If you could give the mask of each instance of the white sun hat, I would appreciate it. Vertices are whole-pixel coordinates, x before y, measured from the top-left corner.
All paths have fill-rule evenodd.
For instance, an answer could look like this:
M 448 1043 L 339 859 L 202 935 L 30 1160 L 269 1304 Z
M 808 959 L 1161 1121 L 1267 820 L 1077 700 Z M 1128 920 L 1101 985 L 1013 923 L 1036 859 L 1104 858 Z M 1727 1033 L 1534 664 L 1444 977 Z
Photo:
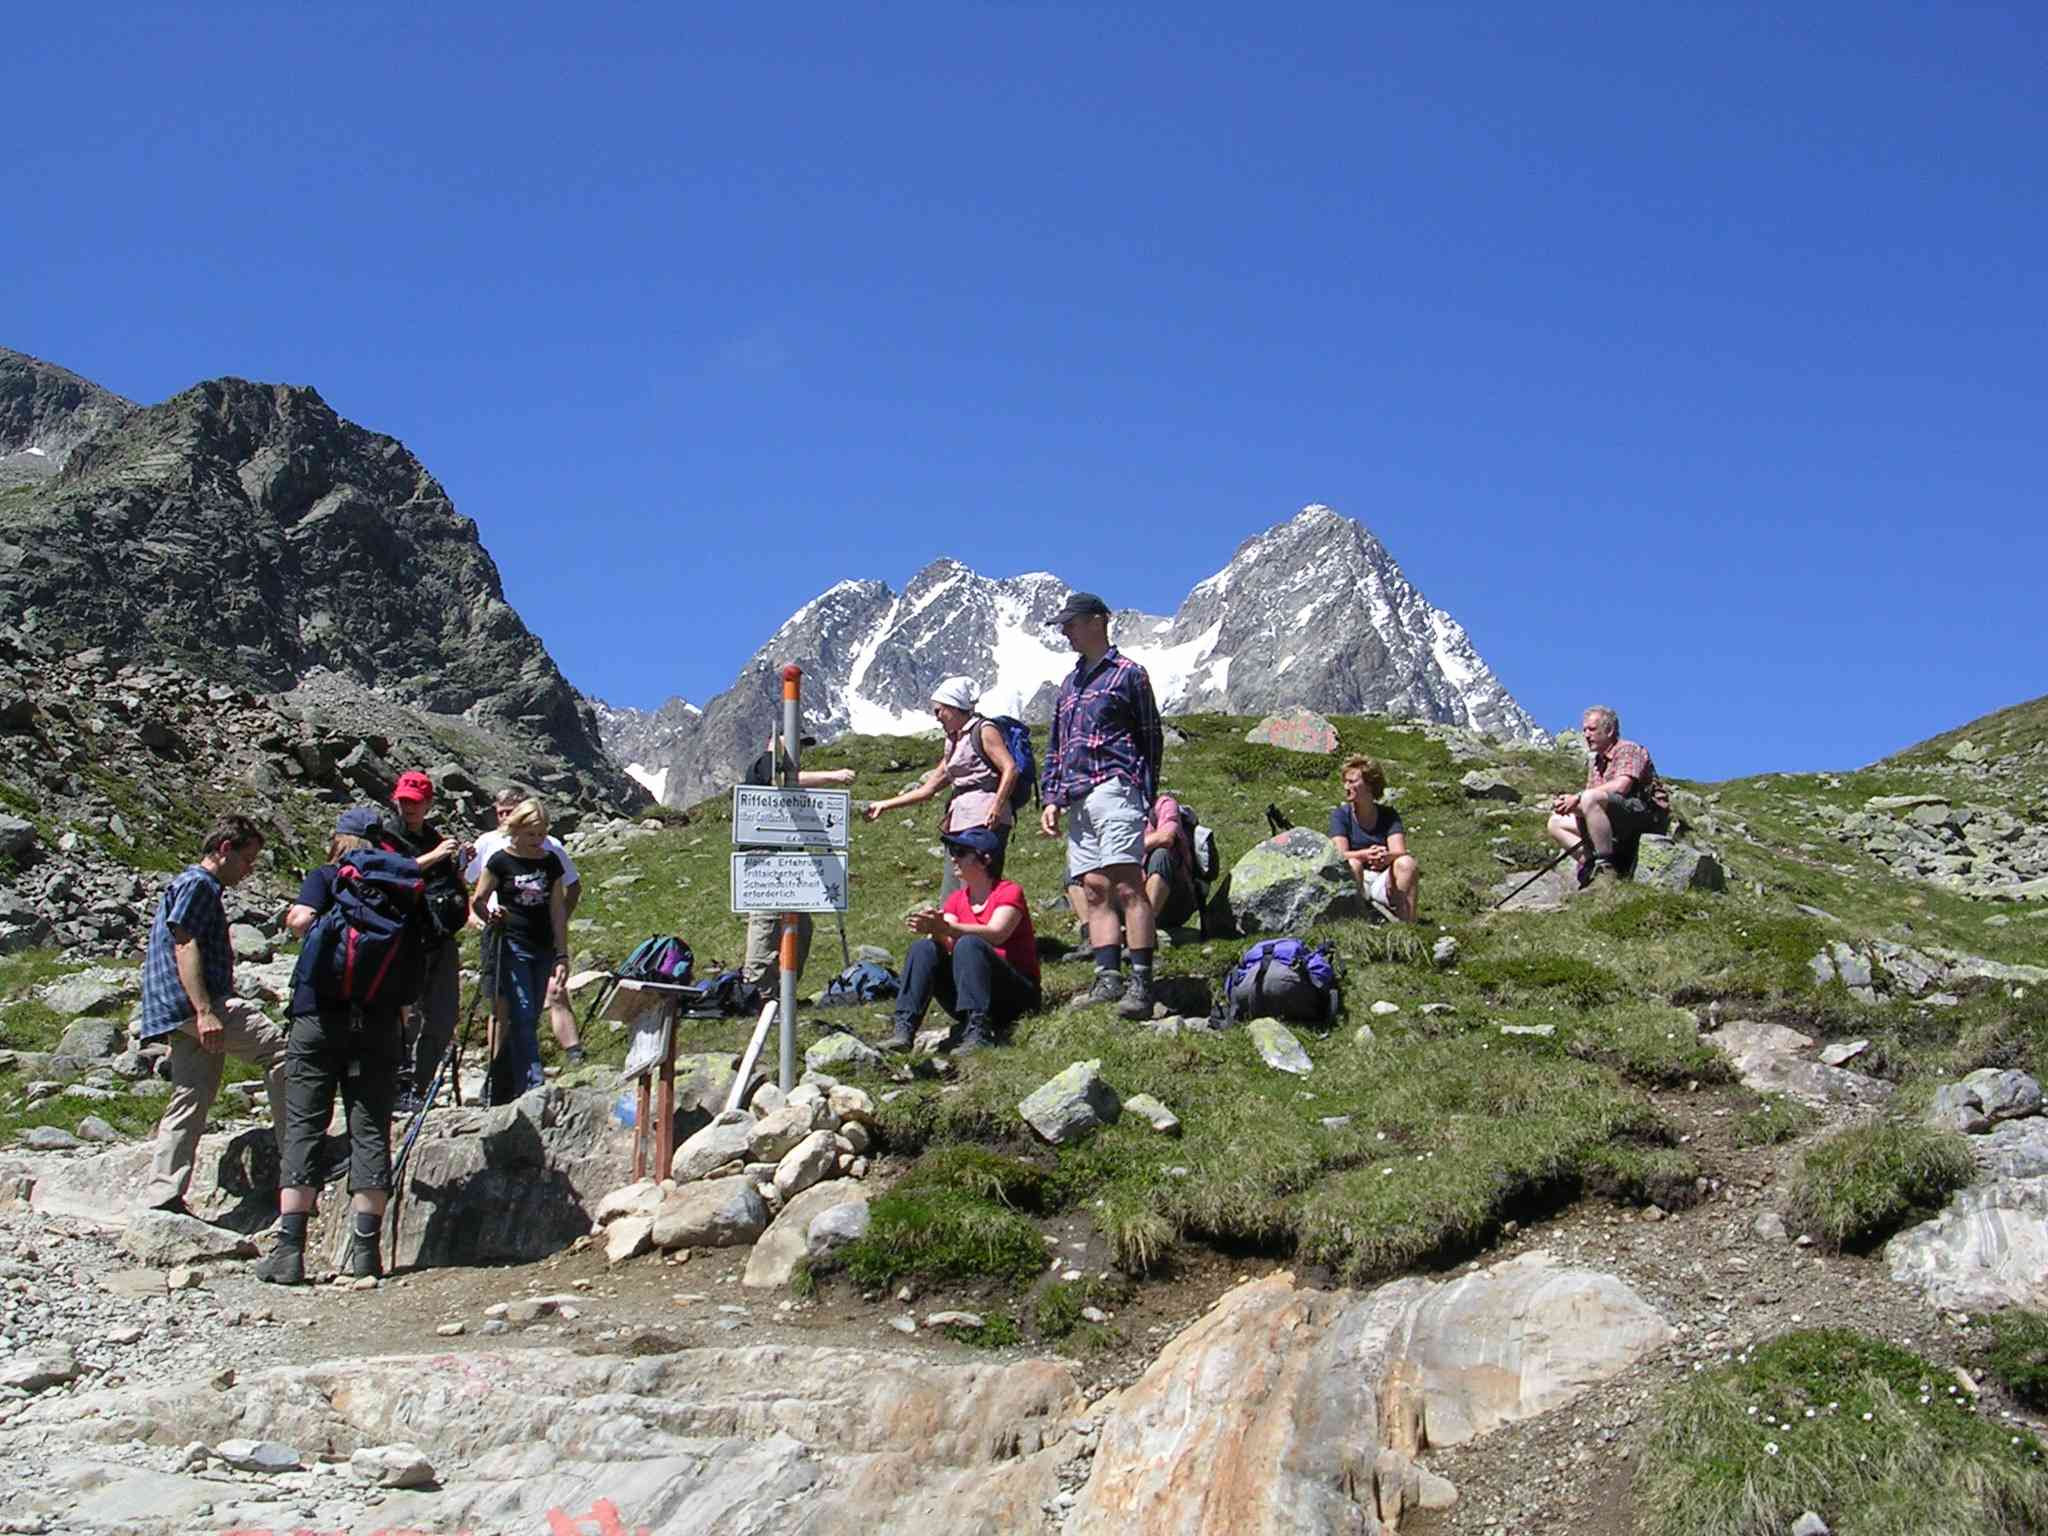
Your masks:
M 962 675 L 954 675 L 946 678 L 935 687 L 930 696 L 932 702 L 969 712 L 973 712 L 979 696 L 979 687 L 972 678 Z

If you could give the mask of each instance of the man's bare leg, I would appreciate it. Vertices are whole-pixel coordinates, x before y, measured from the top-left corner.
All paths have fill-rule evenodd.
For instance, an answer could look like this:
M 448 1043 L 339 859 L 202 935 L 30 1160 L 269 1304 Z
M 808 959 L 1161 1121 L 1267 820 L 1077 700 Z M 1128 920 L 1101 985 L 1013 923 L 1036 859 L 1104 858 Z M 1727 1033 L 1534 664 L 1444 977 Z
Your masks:
M 1104 870 L 1090 870 L 1082 876 L 1081 897 L 1091 947 L 1098 949 L 1119 945 L 1121 938 L 1118 908 L 1112 896 L 1111 884 Z
M 1597 858 L 1611 862 L 1615 851 L 1615 838 L 1608 811 L 1606 794 L 1597 790 L 1584 793 L 1580 799 L 1577 819 L 1588 844 Z

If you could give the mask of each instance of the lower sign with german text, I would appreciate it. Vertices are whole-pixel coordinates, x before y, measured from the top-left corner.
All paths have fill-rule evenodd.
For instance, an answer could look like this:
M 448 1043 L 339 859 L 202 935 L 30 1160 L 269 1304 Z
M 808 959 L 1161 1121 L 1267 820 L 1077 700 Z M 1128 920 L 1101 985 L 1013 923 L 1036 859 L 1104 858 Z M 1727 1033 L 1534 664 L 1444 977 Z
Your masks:
M 736 913 L 763 912 L 842 912 L 848 910 L 848 864 L 844 855 L 773 850 L 743 850 L 731 854 L 732 911 Z

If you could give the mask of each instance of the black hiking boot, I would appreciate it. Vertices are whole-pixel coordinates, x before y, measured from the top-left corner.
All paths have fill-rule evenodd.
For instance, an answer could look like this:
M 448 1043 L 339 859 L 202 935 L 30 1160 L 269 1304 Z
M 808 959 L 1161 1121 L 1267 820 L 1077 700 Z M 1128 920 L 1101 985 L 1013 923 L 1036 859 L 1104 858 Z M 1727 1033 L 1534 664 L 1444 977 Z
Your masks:
M 1092 986 L 1084 996 L 1084 1005 L 1095 1005 L 1113 1003 L 1124 997 L 1126 992 L 1126 985 L 1121 972 L 1098 970 Z
M 347 1263 L 350 1276 L 356 1279 L 382 1277 L 380 1243 L 377 1235 L 364 1236 L 352 1233 L 349 1245 Z
M 1131 1021 L 1148 1020 L 1152 1017 L 1154 1000 L 1150 977 L 1134 976 L 1128 989 L 1116 1010 L 1119 1017 Z
M 583 1065 L 585 1059 L 585 1051 L 582 1044 L 567 1047 L 565 1053 L 565 1061 L 568 1067 L 573 1068 Z
M 894 1022 L 891 1035 L 882 1047 L 890 1052 L 909 1053 L 914 1048 L 916 1029 L 914 1022 L 898 1017 Z
M 956 1056 L 969 1054 L 995 1045 L 996 1041 L 986 1014 L 970 1013 L 965 1020 L 963 1037 L 953 1051 Z
M 253 1266 L 253 1273 L 259 1280 L 276 1285 L 295 1286 L 305 1284 L 304 1263 L 304 1250 L 302 1245 L 290 1245 L 281 1241 Z

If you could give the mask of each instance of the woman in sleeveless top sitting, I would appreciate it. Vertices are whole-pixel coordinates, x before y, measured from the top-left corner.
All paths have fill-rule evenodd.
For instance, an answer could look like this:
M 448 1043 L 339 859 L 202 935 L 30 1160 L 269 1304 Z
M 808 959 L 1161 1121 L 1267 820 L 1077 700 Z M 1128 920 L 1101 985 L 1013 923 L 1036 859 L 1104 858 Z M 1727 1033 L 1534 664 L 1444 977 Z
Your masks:
M 1000 879 L 1013 820 L 1010 799 L 1017 781 L 1017 768 L 998 727 L 977 714 L 978 688 L 971 678 L 956 676 L 945 679 L 932 694 L 933 713 L 946 737 L 937 764 L 918 785 L 901 795 L 869 803 L 864 813 L 871 822 L 887 811 L 930 800 L 950 787 L 939 829 L 940 836 L 979 827 L 993 833 L 999 845 L 990 865 L 991 879 Z M 941 901 L 960 885 L 951 860 L 947 859 L 940 892 Z

